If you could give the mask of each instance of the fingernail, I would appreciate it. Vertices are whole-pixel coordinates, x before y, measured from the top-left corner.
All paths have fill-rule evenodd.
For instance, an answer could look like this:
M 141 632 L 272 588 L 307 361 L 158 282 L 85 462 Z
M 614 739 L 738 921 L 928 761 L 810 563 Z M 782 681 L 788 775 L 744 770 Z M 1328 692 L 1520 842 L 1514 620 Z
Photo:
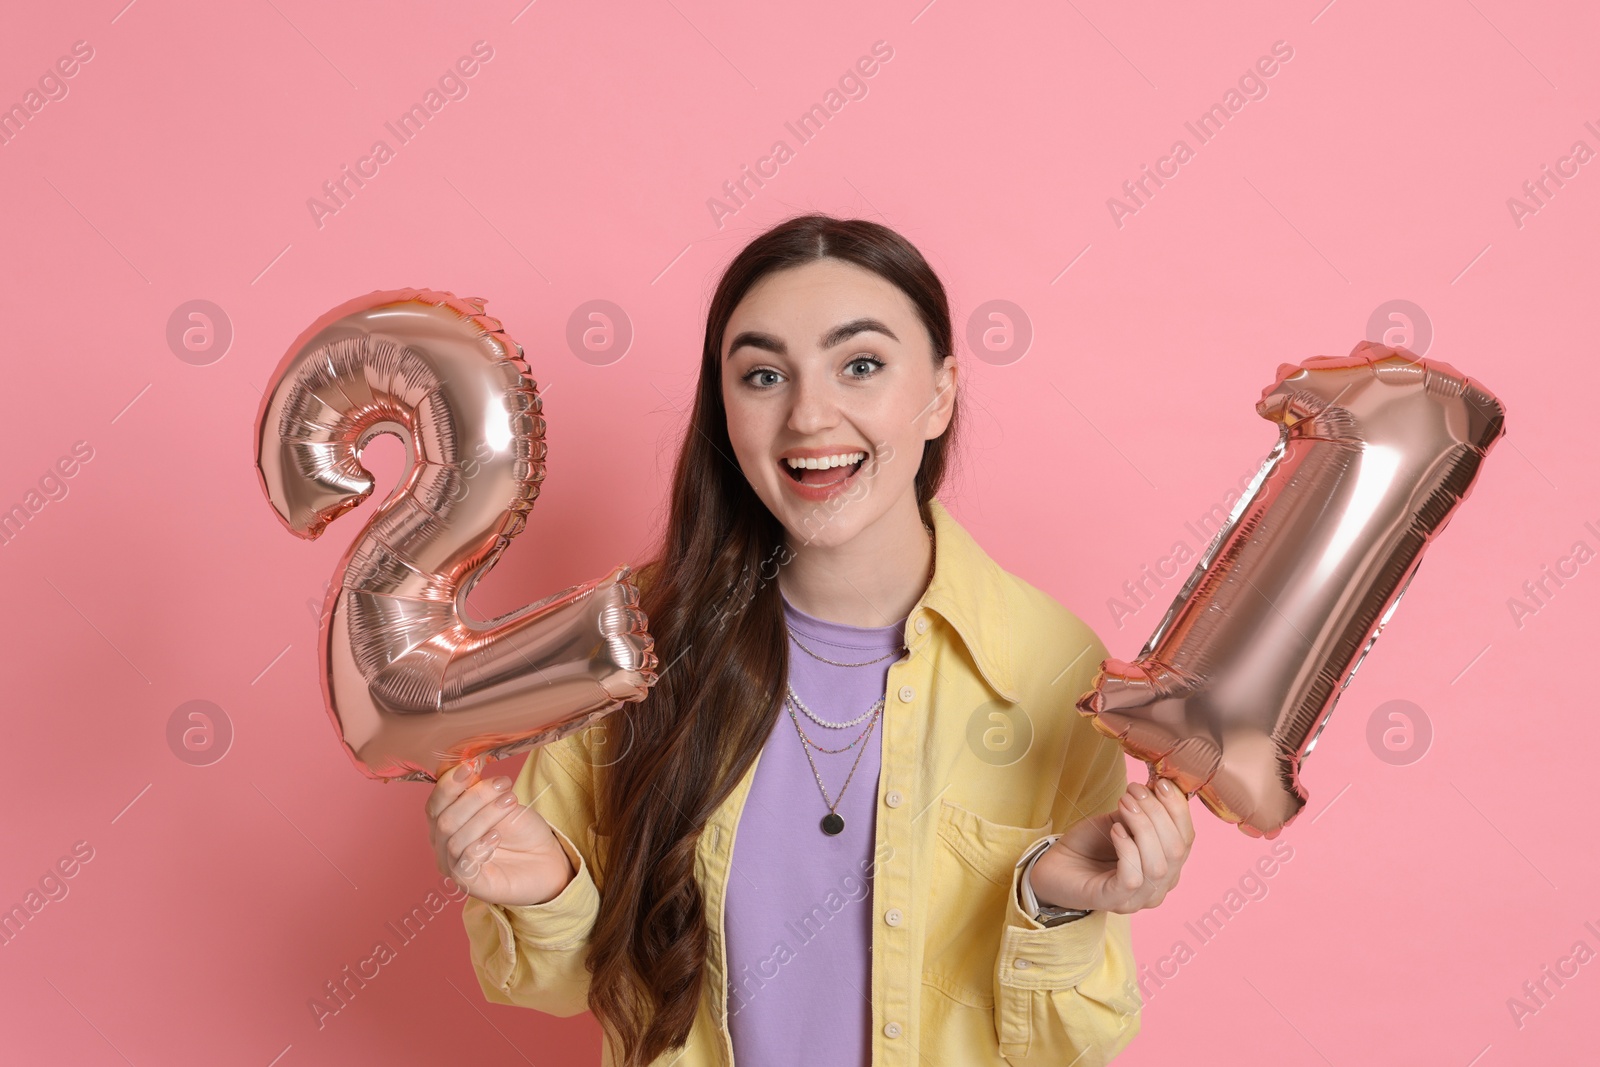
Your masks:
M 511 779 L 508 777 L 498 777 L 492 781 L 492 787 L 496 792 L 501 792 L 507 789 L 511 784 Z
M 473 767 L 471 762 L 460 765 L 455 771 L 453 777 L 459 781 L 465 781 L 470 777 L 473 772 Z
M 1163 778 L 1159 781 L 1158 789 L 1159 788 L 1165 793 L 1170 795 L 1174 791 L 1174 787 L 1169 779 Z
M 506 794 L 494 802 L 496 807 L 508 807 L 517 802 L 516 797 L 512 794 Z

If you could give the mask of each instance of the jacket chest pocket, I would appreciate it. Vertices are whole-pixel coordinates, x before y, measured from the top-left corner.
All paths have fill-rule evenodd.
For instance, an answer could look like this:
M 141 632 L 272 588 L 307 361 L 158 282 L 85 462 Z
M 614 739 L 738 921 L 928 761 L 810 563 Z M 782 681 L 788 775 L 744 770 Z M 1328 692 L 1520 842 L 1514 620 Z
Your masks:
M 1029 844 L 1052 831 L 1049 823 L 1036 827 L 1022 827 L 992 821 L 947 800 L 942 800 L 930 877 L 929 931 L 923 963 L 923 980 L 955 1000 L 972 1007 L 993 1008 L 993 977 L 1016 863 Z

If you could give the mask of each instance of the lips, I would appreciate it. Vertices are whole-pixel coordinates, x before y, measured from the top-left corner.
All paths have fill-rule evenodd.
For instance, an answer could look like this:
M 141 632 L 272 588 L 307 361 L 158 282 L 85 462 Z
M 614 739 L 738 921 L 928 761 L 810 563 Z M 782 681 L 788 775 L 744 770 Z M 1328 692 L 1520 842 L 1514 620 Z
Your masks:
M 823 469 L 804 469 L 796 471 L 780 458 L 778 462 L 786 476 L 784 483 L 790 491 L 802 500 L 812 503 L 822 503 L 848 491 L 867 464 L 866 458 L 853 464 Z

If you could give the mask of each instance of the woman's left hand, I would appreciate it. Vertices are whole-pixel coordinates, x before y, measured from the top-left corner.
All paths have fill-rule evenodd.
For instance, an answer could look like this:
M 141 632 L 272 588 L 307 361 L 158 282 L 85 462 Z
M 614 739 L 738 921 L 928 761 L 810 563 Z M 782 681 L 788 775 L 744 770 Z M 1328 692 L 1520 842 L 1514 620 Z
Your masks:
M 1154 792 L 1139 782 L 1130 783 L 1116 810 L 1081 819 L 1072 825 L 1038 859 L 1031 872 L 1032 887 L 1040 904 L 1127 913 L 1158 905 L 1177 883 L 1195 835 L 1185 793 L 1167 778 L 1159 778 Z

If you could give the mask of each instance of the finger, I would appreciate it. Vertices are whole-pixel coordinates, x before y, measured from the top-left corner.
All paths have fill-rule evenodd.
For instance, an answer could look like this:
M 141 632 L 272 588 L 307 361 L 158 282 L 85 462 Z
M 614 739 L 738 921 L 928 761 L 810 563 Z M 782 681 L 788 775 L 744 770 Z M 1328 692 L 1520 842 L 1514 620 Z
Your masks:
M 454 875 L 458 882 L 471 888 L 476 881 L 483 865 L 489 861 L 497 849 L 517 840 L 517 823 L 530 818 L 537 820 L 540 816 L 532 806 L 516 803 L 503 807 L 498 803 L 489 805 L 488 811 L 503 812 L 481 837 L 463 847 L 459 855 L 448 861 L 450 869 L 444 872 Z
M 554 829 L 531 804 L 522 804 L 519 797 L 519 804 L 507 806 L 494 827 L 507 837 L 519 832 L 526 832 L 530 826 L 543 825 L 554 833 Z
M 477 782 L 486 758 L 480 756 L 459 764 L 448 770 L 437 780 L 426 801 L 425 812 L 429 819 L 435 819 L 467 789 Z
M 1158 836 L 1167 866 L 1157 877 L 1165 879 L 1186 854 L 1187 848 L 1167 806 L 1160 797 L 1159 793 L 1140 783 L 1131 783 L 1128 790 L 1140 801 L 1142 809 L 1151 822 Z
M 1147 880 L 1158 880 L 1166 876 L 1167 866 L 1164 847 L 1152 821 L 1133 792 L 1137 785 L 1131 784 L 1119 807 L 1119 814 L 1138 847 L 1143 873 Z
M 500 834 L 496 831 L 491 831 L 466 849 L 460 857 L 450 861 L 446 873 L 450 874 L 458 883 L 471 888 L 476 881 L 485 864 L 494 853 L 500 842 Z
M 446 850 L 452 858 L 461 856 L 482 837 L 498 826 L 507 815 L 518 811 L 518 802 L 514 793 L 509 788 L 501 792 L 487 795 L 482 804 L 458 828 L 451 832 L 446 844 Z M 479 788 L 491 783 L 480 783 Z
M 1117 871 L 1118 884 L 1125 893 L 1130 893 L 1140 888 L 1144 883 L 1144 879 L 1141 855 L 1138 847 L 1128 832 L 1124 823 L 1119 821 L 1113 824 L 1110 836 L 1117 853 L 1118 864 Z
M 464 827 L 503 796 L 514 796 L 513 780 L 505 776 L 498 776 L 492 779 L 480 780 L 469 787 L 447 808 L 435 819 L 436 839 L 448 842 Z M 503 805 L 488 822 L 496 821 L 509 805 Z M 486 825 L 480 820 L 479 826 Z
M 1189 798 L 1177 784 L 1170 778 L 1163 777 L 1158 779 L 1155 793 L 1170 814 L 1185 846 L 1192 845 L 1195 834 L 1195 830 L 1190 810 Z

